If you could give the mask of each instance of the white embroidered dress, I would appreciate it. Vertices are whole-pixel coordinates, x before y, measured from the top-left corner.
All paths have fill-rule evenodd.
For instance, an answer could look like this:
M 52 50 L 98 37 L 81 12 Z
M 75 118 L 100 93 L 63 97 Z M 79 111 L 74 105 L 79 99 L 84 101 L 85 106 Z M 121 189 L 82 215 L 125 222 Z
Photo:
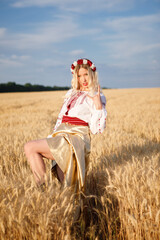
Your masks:
M 86 91 L 76 91 L 76 92 L 71 89 L 67 92 L 64 102 L 64 103 L 58 116 L 58 117 L 54 130 L 55 132 L 57 128 L 62 122 L 63 115 L 66 115 L 70 117 L 76 117 L 88 123 L 90 129 L 93 134 L 102 133 L 105 128 L 106 124 L 106 120 L 107 112 L 105 108 L 106 102 L 106 98 L 101 92 L 100 97 L 101 95 L 102 108 L 101 110 L 97 110 L 92 99 L 88 96 L 88 92 Z
M 75 191 L 82 189 L 84 185 L 85 181 L 85 175 L 89 157 L 90 151 L 90 130 L 93 134 L 102 133 L 105 127 L 107 113 L 105 107 L 106 101 L 105 97 L 101 92 L 102 110 L 96 110 L 93 100 L 89 97 L 87 91 L 77 91 L 69 90 L 66 95 L 65 99 L 57 120 L 54 130 L 52 134 L 48 136 L 47 141 L 51 152 L 55 160 L 52 163 L 52 169 L 56 169 L 55 168 L 56 163 L 60 167 L 64 174 L 64 186 L 68 186 L 75 185 L 77 190 Z M 82 126 L 70 125 L 62 123 L 62 119 L 65 115 L 69 117 L 75 117 L 87 122 L 89 126 Z

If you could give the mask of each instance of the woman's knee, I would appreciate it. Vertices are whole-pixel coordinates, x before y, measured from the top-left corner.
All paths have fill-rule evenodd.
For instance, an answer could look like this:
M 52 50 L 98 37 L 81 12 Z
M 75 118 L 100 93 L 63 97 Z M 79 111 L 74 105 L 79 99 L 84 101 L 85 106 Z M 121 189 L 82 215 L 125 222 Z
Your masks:
M 28 141 L 30 142 L 25 143 L 24 148 L 25 153 L 27 157 L 35 151 L 32 150 L 34 150 L 33 146 L 33 142 L 32 141 Z
M 35 140 L 27 142 L 24 146 L 24 150 L 27 157 L 28 159 L 30 156 L 34 156 L 35 154 L 39 154 L 44 157 L 49 159 L 54 160 L 54 159 L 51 153 L 48 145 L 46 141 L 46 139 L 41 139 L 39 140 Z

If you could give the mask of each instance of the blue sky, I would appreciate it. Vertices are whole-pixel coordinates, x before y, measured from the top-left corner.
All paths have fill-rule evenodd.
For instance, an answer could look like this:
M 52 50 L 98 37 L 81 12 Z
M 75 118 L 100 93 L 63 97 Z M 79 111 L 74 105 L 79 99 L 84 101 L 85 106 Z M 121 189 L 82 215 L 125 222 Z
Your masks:
M 11 81 L 22 84 L 27 83 L 47 85 L 70 86 L 71 78 L 70 66 L 74 60 L 85 57 L 91 60 L 95 63 L 99 76 L 101 87 L 120 88 L 160 87 L 160 0 L 83 0 L 79 1 L 73 0 L 0 0 L 0 83 Z

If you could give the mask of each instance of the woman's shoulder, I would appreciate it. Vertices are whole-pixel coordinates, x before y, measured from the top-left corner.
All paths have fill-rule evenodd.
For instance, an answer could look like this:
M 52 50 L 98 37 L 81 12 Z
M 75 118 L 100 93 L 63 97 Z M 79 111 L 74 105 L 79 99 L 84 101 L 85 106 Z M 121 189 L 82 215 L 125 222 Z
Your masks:
M 72 87 L 71 89 L 69 89 L 65 95 L 65 98 L 67 98 L 71 96 L 73 92 L 73 91 Z

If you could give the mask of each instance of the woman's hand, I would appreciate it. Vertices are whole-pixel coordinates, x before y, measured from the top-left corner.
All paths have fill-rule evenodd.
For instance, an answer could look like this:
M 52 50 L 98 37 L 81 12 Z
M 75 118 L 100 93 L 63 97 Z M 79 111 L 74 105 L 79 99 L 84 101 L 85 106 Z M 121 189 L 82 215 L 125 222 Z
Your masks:
M 90 97 L 93 101 L 97 110 L 101 110 L 102 108 L 102 104 L 100 94 L 100 85 L 98 85 L 98 93 L 94 96 L 92 97 L 88 95 L 88 97 Z

